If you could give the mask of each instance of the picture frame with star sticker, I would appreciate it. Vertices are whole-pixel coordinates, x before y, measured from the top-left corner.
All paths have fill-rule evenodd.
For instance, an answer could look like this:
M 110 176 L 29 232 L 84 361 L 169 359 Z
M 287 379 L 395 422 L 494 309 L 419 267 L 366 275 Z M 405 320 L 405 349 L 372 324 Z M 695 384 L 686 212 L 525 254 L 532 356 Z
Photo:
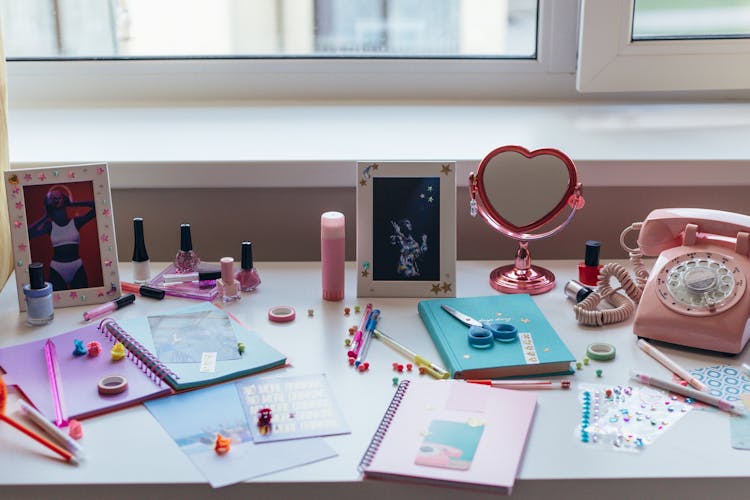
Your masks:
M 20 311 L 27 310 L 23 288 L 29 281 L 29 263 L 40 262 L 44 267 L 44 279 L 52 285 L 54 308 L 103 303 L 118 298 L 121 294 L 112 203 L 108 167 L 106 163 L 85 164 L 9 170 L 3 174 L 7 194 L 17 291 Z
M 456 297 L 456 196 L 455 161 L 386 161 L 382 162 L 360 161 L 357 165 L 357 291 L 358 297 Z

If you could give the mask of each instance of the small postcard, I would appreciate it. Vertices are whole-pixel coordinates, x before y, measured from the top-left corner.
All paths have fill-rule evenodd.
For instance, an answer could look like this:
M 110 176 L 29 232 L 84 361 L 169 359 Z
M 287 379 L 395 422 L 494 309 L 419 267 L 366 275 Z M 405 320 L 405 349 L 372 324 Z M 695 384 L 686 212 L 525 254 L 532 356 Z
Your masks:
M 236 335 L 231 324 L 231 320 L 225 311 L 213 308 L 208 310 L 147 316 L 147 319 L 159 360 L 165 363 L 202 363 L 201 372 L 211 372 L 215 371 L 216 362 L 237 359 L 241 357 L 238 350 Z M 210 359 L 206 358 L 208 352 Z
M 460 422 L 441 420 L 432 420 L 417 453 L 415 464 L 424 466 L 460 470 L 468 470 L 471 465 L 485 427 L 483 424 L 474 425 L 470 422 Z

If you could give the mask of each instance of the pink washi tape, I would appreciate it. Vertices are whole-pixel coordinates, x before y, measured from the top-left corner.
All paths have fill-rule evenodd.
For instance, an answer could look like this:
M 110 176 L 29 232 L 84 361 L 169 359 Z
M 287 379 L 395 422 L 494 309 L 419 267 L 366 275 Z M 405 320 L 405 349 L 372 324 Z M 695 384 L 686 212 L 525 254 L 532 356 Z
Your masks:
M 295 320 L 295 309 L 291 306 L 276 306 L 269 309 L 268 313 L 268 317 L 270 321 L 277 322 L 289 322 Z

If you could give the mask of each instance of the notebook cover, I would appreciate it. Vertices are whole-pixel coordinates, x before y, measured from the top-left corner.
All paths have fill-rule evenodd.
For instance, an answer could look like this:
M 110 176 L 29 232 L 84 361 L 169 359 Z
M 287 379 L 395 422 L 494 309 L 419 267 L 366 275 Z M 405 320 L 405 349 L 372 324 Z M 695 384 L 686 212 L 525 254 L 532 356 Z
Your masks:
M 248 330 L 232 318 L 230 323 L 238 342 L 244 343 L 245 347 L 244 353 L 236 359 L 230 360 L 218 360 L 213 371 L 201 371 L 201 362 L 190 362 L 184 363 L 166 362 L 162 363 L 177 376 L 165 376 L 166 382 L 173 388 L 178 391 L 194 388 L 220 382 L 263 371 L 272 368 L 282 366 L 286 363 L 286 357 L 281 353 L 269 345 L 256 333 Z M 144 347 L 151 354 L 158 357 L 158 352 L 149 326 L 148 317 L 118 321 L 120 327 Z M 175 315 L 203 311 L 223 311 L 212 304 L 205 302 L 158 315 Z
M 511 294 L 488 296 L 423 300 L 418 305 L 419 314 L 452 377 L 466 379 L 503 378 L 507 377 L 568 374 L 572 373 L 571 364 L 575 359 L 529 294 Z M 502 319 L 517 327 L 519 334 L 517 341 L 507 343 L 495 342 L 492 348 L 480 349 L 470 346 L 467 339 L 468 328 L 440 307 L 443 303 L 480 321 L 486 321 Z
M 119 361 L 113 361 L 110 354 L 113 342 L 99 330 L 98 322 L 53 337 L 62 385 L 62 398 L 67 418 L 81 419 L 125 407 L 172 392 L 169 386 L 148 373 L 144 367 L 129 356 Z M 55 413 L 45 354 L 46 339 L 0 349 L 0 367 L 6 372 L 5 379 L 6 383 L 17 386 L 43 415 L 51 420 L 55 420 Z M 111 375 L 121 375 L 127 379 L 128 387 L 123 393 L 111 395 L 99 395 L 98 383 L 101 378 Z M 93 340 L 100 342 L 103 351 L 96 357 L 73 356 L 74 339 L 82 340 L 85 344 Z
M 536 406 L 536 397 L 533 393 L 500 389 L 454 380 L 437 381 L 424 379 L 404 380 L 399 386 L 360 464 L 360 469 L 366 477 L 420 482 L 510 494 L 512 490 Z

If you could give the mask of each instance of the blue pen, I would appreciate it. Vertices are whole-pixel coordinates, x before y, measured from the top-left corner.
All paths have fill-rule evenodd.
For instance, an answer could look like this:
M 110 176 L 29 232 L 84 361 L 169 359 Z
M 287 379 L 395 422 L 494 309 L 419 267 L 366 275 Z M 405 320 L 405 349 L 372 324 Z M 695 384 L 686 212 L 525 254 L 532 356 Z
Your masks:
M 370 314 L 367 323 L 360 350 L 354 364 L 355 368 L 364 362 L 373 332 L 377 325 L 377 323 L 380 313 L 379 309 L 374 309 Z

